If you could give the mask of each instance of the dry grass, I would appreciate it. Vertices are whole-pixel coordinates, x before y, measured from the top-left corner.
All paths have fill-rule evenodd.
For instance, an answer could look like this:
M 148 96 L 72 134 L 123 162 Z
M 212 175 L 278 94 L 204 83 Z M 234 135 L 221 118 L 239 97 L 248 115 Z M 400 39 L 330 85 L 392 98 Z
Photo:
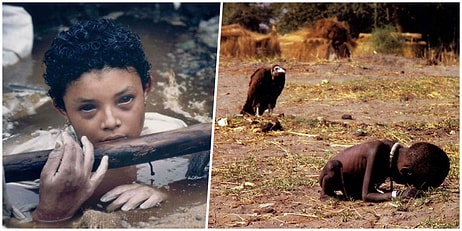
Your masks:
M 300 84 L 291 82 L 287 83 L 284 93 L 287 100 L 286 104 L 294 105 L 306 105 L 305 99 L 322 102 L 327 104 L 332 101 L 350 103 L 354 101 L 399 101 L 412 103 L 414 99 L 446 102 L 439 105 L 425 105 L 412 113 L 438 117 L 434 122 L 419 122 L 415 121 L 374 123 L 370 124 L 353 121 L 331 121 L 320 118 L 308 119 L 287 116 L 278 118 L 283 128 L 282 131 L 259 132 L 259 128 L 272 119 L 267 117 L 246 117 L 234 115 L 227 115 L 228 126 L 215 126 L 214 159 L 212 163 L 212 183 L 211 198 L 229 198 L 226 205 L 237 210 L 244 208 L 255 208 L 253 213 L 245 213 L 225 214 L 215 219 L 226 219 L 225 227 L 246 227 L 251 223 L 265 224 L 269 227 L 325 227 L 352 228 L 364 227 L 381 228 L 452 228 L 459 227 L 459 221 L 445 219 L 444 215 L 436 213 L 416 223 L 412 222 L 416 213 L 450 202 L 459 196 L 460 160 L 458 142 L 440 141 L 450 134 L 459 134 L 459 116 L 434 111 L 435 107 L 459 107 L 459 79 L 446 77 L 421 77 L 396 78 L 385 81 L 381 78 L 366 77 L 356 80 L 350 80 L 340 83 Z M 393 139 L 407 146 L 417 141 L 440 142 L 442 148 L 449 156 L 451 168 L 447 178 L 441 186 L 427 192 L 420 198 L 392 201 L 384 203 L 365 203 L 361 201 L 340 201 L 330 200 L 326 203 L 320 203 L 315 188 L 319 187 L 318 180 L 318 173 L 327 160 L 344 148 L 364 141 L 364 137 L 352 135 L 359 130 L 376 139 Z M 284 200 L 284 207 L 275 207 L 283 195 L 290 195 L 290 200 Z M 231 149 L 236 150 L 237 156 L 228 155 Z
M 288 83 L 285 90 L 291 93 L 292 102 L 296 102 L 303 99 L 316 100 L 333 100 L 331 101 L 350 99 L 356 99 L 364 101 L 377 100 L 397 100 L 408 101 L 413 98 L 426 99 L 443 99 L 452 98 L 456 99 L 455 96 L 459 94 L 459 79 L 442 77 L 437 78 L 433 77 L 406 78 L 400 79 L 389 79 L 385 82 L 382 78 L 377 78 L 364 76 L 361 79 L 351 80 L 341 83 L 333 83 L 325 82 L 313 85 Z
M 231 25 L 223 26 L 221 32 L 220 55 L 224 57 L 245 58 L 263 58 L 279 56 L 281 53 L 277 35 L 273 34 L 266 35 L 257 33 L 247 30 L 236 24 Z
M 225 179 L 244 179 L 250 176 L 251 180 L 258 179 L 262 176 L 252 164 L 261 164 L 260 151 L 267 149 L 278 149 L 284 155 L 269 158 L 268 162 L 273 164 L 277 170 L 285 169 L 289 166 L 296 166 L 301 163 L 309 163 L 308 168 L 318 170 L 323 167 L 327 160 L 337 152 L 328 152 L 321 155 L 312 155 L 308 156 L 301 153 L 293 153 L 281 143 L 268 139 L 270 137 L 280 137 L 293 136 L 308 137 L 318 142 L 325 142 L 328 146 L 347 147 L 354 143 L 362 142 L 362 138 L 358 135 L 356 140 L 350 135 L 360 130 L 377 139 L 393 139 L 405 145 L 409 146 L 416 141 L 419 136 L 428 136 L 433 134 L 438 137 L 440 135 L 434 131 L 441 131 L 445 133 L 459 132 L 459 121 L 452 119 L 445 120 L 435 123 L 411 122 L 406 122 L 383 124 L 368 124 L 351 122 L 347 123 L 314 119 L 302 119 L 291 117 L 283 117 L 279 119 L 284 129 L 283 131 L 272 131 L 268 133 L 254 132 L 269 120 L 264 117 L 248 119 L 241 116 L 227 116 L 229 126 L 225 127 L 216 127 L 215 134 L 219 136 L 221 141 L 214 143 L 217 145 L 236 143 L 242 145 L 255 147 L 256 148 L 244 154 L 247 156 L 238 163 L 233 161 L 225 168 L 220 170 L 213 168 L 213 171 L 219 171 Z M 449 176 L 455 178 L 459 178 L 459 148 L 458 144 L 449 142 L 443 148 L 450 158 L 451 164 L 451 169 Z M 251 134 L 251 139 L 244 137 L 238 140 L 233 138 L 242 134 Z
M 243 58 L 248 60 L 255 59 L 270 59 L 276 57 L 280 57 L 286 61 L 295 62 L 303 62 L 322 61 L 328 59 L 328 52 L 330 40 L 325 36 L 325 28 L 314 28 L 306 27 L 288 34 L 282 35 L 273 32 L 269 34 L 261 34 L 249 31 L 236 24 L 222 26 L 220 55 L 224 57 Z M 444 65 L 451 65 L 459 62 L 459 58 L 455 48 L 448 49 L 428 47 L 425 41 L 420 41 L 422 34 L 401 33 L 400 36 L 395 36 L 389 31 L 383 31 L 379 33 L 381 36 L 361 33 L 358 39 L 354 39 L 350 38 L 345 44 L 351 52 L 353 56 L 368 55 L 377 53 L 401 55 L 405 57 L 422 57 L 426 59 L 429 65 L 443 64 Z M 390 41 L 394 41 L 393 38 L 401 38 L 396 41 L 388 44 L 384 42 Z M 419 39 L 415 38 L 420 35 Z
M 408 127 L 413 127 L 420 133 L 431 133 L 436 129 L 458 131 L 456 120 L 452 123 L 422 124 L 402 123 L 382 125 L 352 124 L 346 125 L 342 123 L 319 120 L 302 120 L 294 118 L 279 118 L 285 129 L 284 131 L 272 131 L 268 133 L 253 133 L 266 121 L 265 117 L 249 121 L 240 116 L 227 117 L 230 125 L 226 127 L 220 127 L 215 130 L 215 136 L 222 142 L 214 145 L 230 143 L 251 147 L 242 154 L 245 158 L 238 158 L 222 163 L 218 166 L 214 165 L 212 169 L 212 178 L 214 182 L 220 182 L 222 190 L 212 190 L 211 194 L 212 198 L 219 196 L 233 198 L 230 206 L 235 207 L 255 205 L 273 195 L 299 193 L 305 189 L 318 187 L 318 173 L 328 159 L 350 144 L 360 142 L 360 138 L 356 141 L 351 139 L 351 135 L 358 127 L 375 137 L 382 138 L 388 138 L 393 137 L 404 144 L 410 144 Z M 300 222 L 300 216 L 306 219 L 321 220 L 340 219 L 339 224 L 359 219 L 364 219 L 377 225 L 377 213 L 381 211 L 389 211 L 392 207 L 392 212 L 417 211 L 424 206 L 429 207 L 435 204 L 448 202 L 450 194 L 458 193 L 459 177 L 459 145 L 454 143 L 447 143 L 443 148 L 449 156 L 451 167 L 449 174 L 444 184 L 438 188 L 425 193 L 425 197 L 408 200 L 400 200 L 387 203 L 369 204 L 366 208 L 363 201 L 338 202 L 333 200 L 327 203 L 318 203 L 317 196 L 309 196 L 314 201 L 302 202 L 296 206 L 298 210 L 290 214 L 286 214 L 284 222 Z M 307 142 L 325 143 L 325 147 L 310 150 L 310 154 L 300 151 L 291 151 L 292 145 L 276 138 L 298 136 L 306 138 Z M 393 228 L 452 228 L 458 226 L 458 222 L 445 223 L 441 221 L 441 217 L 435 216 L 415 226 L 410 226 L 395 224 L 383 224 L 383 227 Z M 256 217 L 244 218 L 244 225 L 256 219 L 260 221 L 267 219 L 269 223 L 275 217 L 269 214 Z M 268 150 L 277 150 L 278 155 L 264 155 Z M 242 226 L 242 220 L 237 223 L 230 223 L 229 226 Z M 252 134 L 251 139 L 241 134 Z M 290 221 L 292 215 L 294 220 Z

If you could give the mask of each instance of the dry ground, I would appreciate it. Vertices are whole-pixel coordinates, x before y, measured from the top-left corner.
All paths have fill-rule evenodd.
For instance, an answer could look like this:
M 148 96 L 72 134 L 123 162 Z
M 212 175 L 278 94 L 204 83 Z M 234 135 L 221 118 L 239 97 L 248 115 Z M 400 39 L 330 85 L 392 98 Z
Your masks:
M 245 117 L 238 115 L 245 98 L 249 77 L 257 67 L 272 65 L 263 62 L 244 63 L 240 60 L 220 60 L 216 105 L 216 121 L 228 121 L 226 126 L 215 125 L 209 216 L 208 221 L 209 228 L 299 228 L 459 228 L 459 222 L 459 66 L 428 66 L 423 59 L 411 59 L 394 56 L 376 55 L 355 58 L 351 63 L 346 60 L 328 62 L 322 61 L 307 63 L 279 62 L 287 69 L 286 86 L 279 99 L 274 114 L 284 114 L 278 117 L 282 127 L 281 131 L 260 132 L 261 127 L 273 119 L 266 117 Z M 373 139 L 391 139 L 408 146 L 417 141 L 427 141 L 442 147 L 450 157 L 451 169 L 443 185 L 420 198 L 379 203 L 367 203 L 360 201 L 334 201 L 320 202 L 319 195 L 318 173 L 330 157 L 349 146 Z M 342 115 L 350 115 L 353 119 L 342 119 Z

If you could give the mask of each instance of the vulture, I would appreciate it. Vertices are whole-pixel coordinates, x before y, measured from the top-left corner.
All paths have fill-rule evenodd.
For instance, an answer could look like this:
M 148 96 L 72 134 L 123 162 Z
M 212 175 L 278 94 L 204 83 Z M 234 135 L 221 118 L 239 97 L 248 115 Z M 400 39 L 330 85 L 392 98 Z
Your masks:
M 274 108 L 275 108 L 277 99 L 281 93 L 284 87 L 285 83 L 285 76 L 286 70 L 280 66 L 276 64 L 269 68 L 259 68 L 252 74 L 250 78 L 249 87 L 247 93 L 247 97 L 246 101 L 241 110 L 240 114 L 248 114 L 252 115 L 261 116 L 268 108 L 269 115 L 271 115 Z

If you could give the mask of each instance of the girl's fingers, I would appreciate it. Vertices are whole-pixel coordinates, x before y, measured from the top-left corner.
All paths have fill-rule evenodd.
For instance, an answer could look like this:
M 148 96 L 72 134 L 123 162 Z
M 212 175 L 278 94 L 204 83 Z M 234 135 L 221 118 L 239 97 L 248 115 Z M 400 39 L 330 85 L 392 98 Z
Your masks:
M 140 205 L 140 208 L 143 209 L 151 208 L 157 206 L 163 201 L 165 197 L 162 193 L 158 192 L 155 193 L 148 198 L 150 199 L 148 199 Z
M 52 150 L 48 157 L 48 158 L 42 170 L 41 175 L 41 179 L 45 180 L 46 179 L 54 176 L 57 172 L 60 165 L 63 154 L 63 145 L 62 141 L 58 140 L 56 143 L 54 150 Z
M 124 185 L 120 185 L 111 190 L 103 195 L 100 200 L 103 202 L 107 202 L 112 200 L 116 198 L 125 192 L 129 191 L 138 187 L 140 186 L 137 184 L 126 184 Z
M 122 211 L 129 211 L 134 209 L 138 207 L 146 198 L 132 198 L 125 202 L 121 208 Z M 138 200 L 141 199 L 143 200 Z
M 98 167 L 96 171 L 91 175 L 90 182 L 95 189 L 102 181 L 107 171 L 108 167 L 108 156 L 106 155 L 102 157 L 101 162 Z
M 107 211 L 113 211 L 119 208 L 124 211 L 128 211 L 137 208 L 138 206 L 142 209 L 150 208 L 156 206 L 161 202 L 166 199 L 166 195 L 162 192 L 158 191 L 151 187 L 146 185 L 134 184 L 129 185 L 122 185 L 117 187 L 104 195 L 101 199 L 101 201 L 106 202 L 113 200 L 111 204 L 106 207 Z
M 83 169 L 89 173 L 91 173 L 94 161 L 94 148 L 92 144 L 88 139 L 86 136 L 82 136 L 81 141 L 83 145 L 84 166 Z
M 75 176 L 81 174 L 76 174 L 80 171 L 82 171 L 83 160 L 83 156 L 81 148 L 71 136 L 65 132 L 63 134 L 64 153 L 63 154 L 61 165 L 58 170 L 59 172 L 63 172 L 63 174 L 71 174 Z
M 131 210 L 135 208 L 140 204 L 147 199 L 148 196 L 144 193 L 138 194 L 136 189 L 131 189 L 125 192 L 124 192 L 117 197 L 111 204 L 106 207 L 107 211 L 113 211 L 119 208 L 123 211 L 127 211 Z

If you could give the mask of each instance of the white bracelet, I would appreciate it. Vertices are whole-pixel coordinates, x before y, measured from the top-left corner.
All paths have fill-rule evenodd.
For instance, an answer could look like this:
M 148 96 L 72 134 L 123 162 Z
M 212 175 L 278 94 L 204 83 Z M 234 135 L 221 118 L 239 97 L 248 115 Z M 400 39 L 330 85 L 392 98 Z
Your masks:
M 396 198 L 397 196 L 397 191 L 392 191 L 392 198 Z

